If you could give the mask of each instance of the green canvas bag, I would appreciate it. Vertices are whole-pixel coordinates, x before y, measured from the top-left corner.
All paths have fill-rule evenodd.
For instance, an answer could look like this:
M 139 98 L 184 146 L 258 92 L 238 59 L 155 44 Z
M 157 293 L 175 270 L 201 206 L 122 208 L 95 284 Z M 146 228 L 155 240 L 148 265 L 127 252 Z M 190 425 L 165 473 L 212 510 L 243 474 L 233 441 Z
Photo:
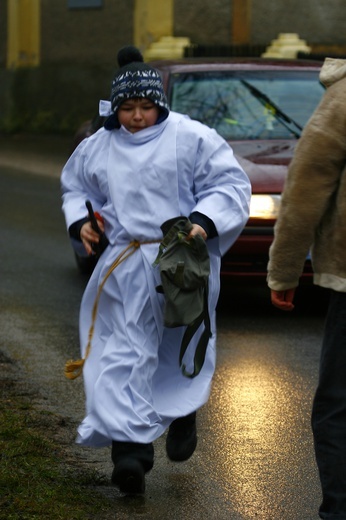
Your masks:
M 195 377 L 200 371 L 204 362 L 207 347 L 211 332 L 210 320 L 208 308 L 208 283 L 210 271 L 210 262 L 208 250 L 204 240 L 199 234 L 187 241 L 186 238 L 193 227 L 188 217 L 178 217 L 167 221 L 160 227 L 164 235 L 159 247 L 159 252 L 153 265 L 159 265 L 161 281 L 161 285 L 157 290 L 165 295 L 164 323 L 165 327 L 175 327 L 186 326 L 180 350 L 179 362 L 184 375 L 188 377 Z M 204 321 L 204 329 L 197 345 L 194 357 L 194 369 L 192 373 L 187 372 L 186 367 L 183 361 L 184 355 L 192 338 Z

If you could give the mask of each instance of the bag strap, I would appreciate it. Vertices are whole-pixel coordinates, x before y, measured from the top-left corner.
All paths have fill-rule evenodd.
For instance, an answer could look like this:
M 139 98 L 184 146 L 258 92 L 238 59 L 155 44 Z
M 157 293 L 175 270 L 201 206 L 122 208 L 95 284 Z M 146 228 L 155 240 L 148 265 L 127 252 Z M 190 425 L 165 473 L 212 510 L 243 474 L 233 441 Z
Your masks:
M 208 283 L 206 283 L 204 294 L 204 307 L 202 312 L 198 318 L 191 324 L 187 326 L 182 341 L 180 350 L 179 363 L 182 369 L 183 375 L 190 378 L 193 378 L 199 374 L 203 366 L 209 340 L 212 334 L 211 329 L 210 317 L 208 307 Z M 189 343 L 203 321 L 204 321 L 204 330 L 198 342 L 194 357 L 194 369 L 192 373 L 187 372 L 186 365 L 182 362 Z

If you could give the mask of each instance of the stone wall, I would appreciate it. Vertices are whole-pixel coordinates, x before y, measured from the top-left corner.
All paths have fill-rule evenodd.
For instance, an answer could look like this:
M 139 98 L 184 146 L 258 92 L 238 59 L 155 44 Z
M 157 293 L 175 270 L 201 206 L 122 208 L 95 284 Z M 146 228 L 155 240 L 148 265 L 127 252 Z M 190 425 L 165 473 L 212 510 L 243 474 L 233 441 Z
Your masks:
M 6 70 L 6 39 L 2 27 L 6 28 L 6 10 L 7 0 L 0 0 L 0 132 L 47 132 L 72 134 L 81 122 L 92 117 L 98 112 L 98 99 L 109 97 L 112 78 L 117 67 L 116 56 L 119 48 L 132 42 L 134 0 L 104 0 L 104 9 L 68 10 L 66 0 L 41 0 L 41 65 L 37 68 Z
M 134 0 L 104 0 L 104 6 L 100 9 L 67 9 L 67 0 L 41 0 L 41 61 L 43 65 L 57 63 L 72 63 L 76 65 L 95 64 L 111 65 L 115 68 L 116 62 L 116 56 L 118 49 L 127 44 L 132 43 L 133 27 L 133 18 Z
M 9 133 L 23 132 L 38 133 L 42 132 L 72 135 L 82 122 L 95 116 L 98 111 L 98 103 L 100 99 L 108 99 L 113 71 L 110 67 L 94 65 L 61 65 L 43 65 L 38 68 L 10 71 L 0 68 L 0 132 Z
M 0 0 L 0 69 L 6 66 L 7 41 L 7 0 Z
M 111 80 L 116 68 L 116 54 L 121 47 L 132 42 L 135 0 L 103 0 L 103 9 L 68 10 L 67 0 L 41 0 L 41 66 L 36 69 L 6 71 L 7 33 L 7 0 L 0 0 L 0 132 L 28 131 L 39 132 L 72 133 L 84 119 L 91 117 L 97 112 L 98 99 L 109 96 Z M 282 32 L 296 33 L 318 52 L 346 53 L 346 39 L 344 29 L 346 22 L 346 11 L 343 0 L 329 0 L 324 2 L 312 0 L 252 0 L 251 45 L 268 45 Z M 232 41 L 232 0 L 174 0 L 174 36 L 188 37 L 193 43 L 211 45 L 230 45 Z
M 314 44 L 346 46 L 345 30 L 346 22 L 346 12 L 344 0 L 330 0 L 326 1 L 308 0 L 251 0 L 251 43 L 255 45 L 266 45 L 280 33 L 298 33 L 300 37 Z M 232 42 L 231 26 L 232 0 L 189 0 L 175 0 L 175 6 L 174 27 L 176 36 L 188 36 L 193 43 L 227 45 Z
M 133 12 L 136 0 L 103 0 L 103 7 L 99 9 L 68 9 L 66 0 L 41 0 L 41 64 L 102 64 L 107 66 L 114 65 L 118 48 L 133 41 Z M 345 0 L 331 0 L 322 2 L 314 0 L 251 0 L 251 44 L 267 45 L 281 33 L 298 33 L 300 37 L 311 44 L 330 45 L 346 45 L 345 28 L 346 20 Z M 193 43 L 216 45 L 228 45 L 232 43 L 231 25 L 232 9 L 232 0 L 174 0 L 174 36 L 189 37 Z M 0 0 L 0 68 L 6 65 L 7 15 L 7 0 Z
M 344 0 L 328 0 L 324 1 L 312 0 L 252 0 L 252 16 L 251 29 L 252 43 L 257 44 L 265 44 L 269 41 L 276 38 L 279 33 L 298 33 L 300 38 L 306 40 L 309 44 L 332 45 L 338 45 L 345 46 L 346 42 L 345 30 L 346 24 L 346 12 Z
M 192 43 L 226 45 L 231 43 L 231 0 L 188 0 L 175 0 L 174 5 L 174 36 L 189 37 Z

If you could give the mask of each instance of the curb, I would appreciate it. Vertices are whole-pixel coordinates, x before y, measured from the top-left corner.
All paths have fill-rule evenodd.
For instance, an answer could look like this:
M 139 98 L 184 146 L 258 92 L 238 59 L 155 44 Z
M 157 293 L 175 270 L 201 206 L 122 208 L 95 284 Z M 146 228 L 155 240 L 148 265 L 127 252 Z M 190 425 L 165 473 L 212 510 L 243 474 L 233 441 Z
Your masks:
M 70 154 L 73 137 L 50 135 L 43 135 L 17 134 L 15 135 L 5 135 L 0 136 L 0 166 L 25 171 L 32 174 L 44 175 L 56 178 L 60 178 L 62 168 L 68 159 Z

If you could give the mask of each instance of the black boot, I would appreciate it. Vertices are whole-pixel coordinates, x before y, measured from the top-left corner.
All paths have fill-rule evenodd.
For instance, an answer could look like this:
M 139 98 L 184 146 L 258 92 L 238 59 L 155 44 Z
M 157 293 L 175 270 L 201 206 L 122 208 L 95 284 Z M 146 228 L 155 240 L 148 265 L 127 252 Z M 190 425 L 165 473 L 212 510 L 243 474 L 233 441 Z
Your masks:
M 169 428 L 166 440 L 166 451 L 170 460 L 175 461 L 184 461 L 190 458 L 194 452 L 197 445 L 196 414 L 196 411 L 184 417 L 179 418 L 172 422 Z
M 145 489 L 145 473 L 152 469 L 154 460 L 154 449 L 152 444 L 146 444 L 126 442 L 112 441 L 112 460 L 114 464 L 114 469 L 112 475 L 112 481 L 123 493 L 144 493 Z

